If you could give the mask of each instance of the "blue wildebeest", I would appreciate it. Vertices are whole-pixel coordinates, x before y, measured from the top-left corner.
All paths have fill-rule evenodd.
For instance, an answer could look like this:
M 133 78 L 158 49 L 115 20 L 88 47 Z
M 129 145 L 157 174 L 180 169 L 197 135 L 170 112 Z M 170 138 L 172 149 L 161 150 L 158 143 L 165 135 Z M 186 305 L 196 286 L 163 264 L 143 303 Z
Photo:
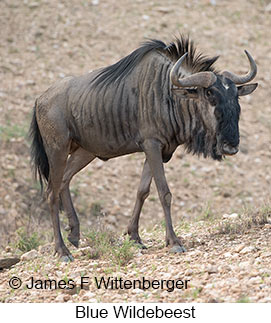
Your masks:
M 163 163 L 168 162 L 179 145 L 184 145 L 188 152 L 219 160 L 225 155 L 232 155 L 238 152 L 239 138 L 239 130 L 238 126 L 240 109 L 237 97 L 249 94 L 256 89 L 257 84 L 245 84 L 255 77 L 257 70 L 256 64 L 250 54 L 246 52 L 250 65 L 250 71 L 242 77 L 227 71 L 220 73 L 215 70 L 213 66 L 218 57 L 209 58 L 196 53 L 194 45 L 188 38 L 182 37 L 167 45 L 157 40 L 149 40 L 129 55 L 112 65 L 78 77 L 67 77 L 57 82 L 36 100 L 30 132 L 32 139 L 32 160 L 36 175 L 39 175 L 40 182 L 47 181 L 47 192 L 55 238 L 55 250 L 63 260 L 72 260 L 72 256 L 63 241 L 60 229 L 59 216 L 60 203 L 68 216 L 70 232 L 67 239 L 78 248 L 80 234 L 78 218 L 74 209 L 69 189 L 69 183 L 74 175 L 96 158 L 104 160 L 136 152 L 144 152 L 146 157 L 131 220 L 127 232 L 137 243 L 142 244 L 138 231 L 139 216 L 145 199 L 148 195 L 152 177 L 154 179 L 165 216 L 166 230 L 166 244 L 174 252 L 181 252 L 185 250 L 173 229 L 170 211 L 171 201 L 171 194 L 165 177 Z

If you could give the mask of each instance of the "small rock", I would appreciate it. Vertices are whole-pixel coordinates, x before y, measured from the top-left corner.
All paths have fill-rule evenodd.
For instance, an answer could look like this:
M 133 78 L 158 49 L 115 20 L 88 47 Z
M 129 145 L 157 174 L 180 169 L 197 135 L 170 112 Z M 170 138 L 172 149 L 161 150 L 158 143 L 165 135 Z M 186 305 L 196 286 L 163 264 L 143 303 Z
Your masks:
M 238 253 L 243 249 L 245 248 L 245 245 L 243 244 L 241 244 L 237 246 L 234 251 Z
M 185 276 L 189 276 L 193 274 L 193 270 L 189 268 L 189 270 L 188 268 L 185 272 Z
M 142 252 L 139 250 L 135 255 L 135 257 L 141 257 L 142 256 Z
M 85 296 L 86 292 L 86 290 L 85 289 L 81 289 L 79 293 L 79 297 L 83 298 L 81 297 Z
M 78 288 L 75 284 L 74 288 L 69 288 L 71 289 L 66 288 L 63 290 L 66 295 L 76 295 L 78 292 L 79 286 Z
M 88 303 L 97 303 L 97 300 L 94 298 L 90 298 L 92 299 L 88 299 Z
M 99 169 L 103 167 L 104 163 L 103 161 L 99 159 L 99 161 L 98 159 L 95 163 L 95 168 Z
M 224 214 L 222 217 L 225 219 L 236 219 L 240 216 L 236 213 L 231 213 L 233 214 Z
M 32 86 L 36 84 L 34 80 L 27 80 L 26 83 L 26 85 Z
M 33 250 L 29 250 L 31 251 L 25 253 L 21 256 L 21 260 L 24 261 L 26 261 L 34 259 L 38 257 L 39 255 L 38 251 L 34 249 Z
M 55 299 L 56 302 L 63 302 L 61 303 L 65 302 L 65 295 L 61 294 L 59 294 Z
M 208 273 L 209 274 L 217 273 L 218 271 L 217 267 L 213 266 L 207 266 L 207 269 L 206 270 Z
M 261 257 L 271 257 L 271 252 L 263 252 L 261 255 Z
M 267 12 L 271 12 L 271 3 L 269 3 L 265 8 L 266 13 Z
M 224 253 L 224 257 L 227 258 L 231 257 L 233 255 L 229 252 L 225 252 L 227 253 Z
M 262 303 L 270 303 L 271 301 L 271 297 L 265 297 L 259 301 Z
M 209 283 L 205 285 L 204 288 L 205 289 L 210 289 L 214 288 L 214 284 L 213 283 Z
M 54 250 L 54 248 L 53 244 L 49 243 L 48 244 L 40 246 L 39 246 L 38 250 L 40 254 L 53 254 Z
M 258 284 L 262 282 L 262 278 L 259 276 L 255 276 L 257 277 L 251 277 L 249 280 L 250 283 L 254 284 Z
M 239 258 L 239 254 L 237 253 L 236 253 L 232 255 L 232 260 L 237 259 Z
M 69 295 L 65 295 L 63 298 L 65 302 L 69 301 L 71 298 L 71 296 Z
M 166 14 L 171 12 L 172 10 L 170 8 L 166 7 L 158 7 L 155 9 L 159 12 Z
M 116 222 L 116 216 L 112 215 L 108 215 L 106 218 L 106 221 L 111 224 L 115 224 Z
M 249 274 L 250 277 L 254 277 L 258 276 L 259 272 L 255 270 L 254 271 L 252 270 Z
M 260 264 L 261 263 L 263 259 L 261 257 L 257 257 L 256 259 L 255 257 L 255 264 Z
M 240 268 L 249 268 L 250 266 L 250 262 L 248 261 L 243 261 L 245 262 L 240 262 L 239 265 Z
M 256 248 L 252 246 L 248 246 L 244 248 L 239 252 L 242 254 L 244 254 L 254 252 L 256 251 Z
M 29 3 L 28 6 L 30 9 L 34 9 L 38 7 L 39 7 L 39 3 L 37 2 L 31 2 L 33 3 Z
M 93 253 L 93 249 L 92 248 L 88 246 L 89 247 L 80 248 L 78 251 L 82 256 L 87 255 L 89 255 Z
M 86 292 L 83 297 L 82 300 L 85 301 L 90 301 L 90 299 L 93 299 L 96 295 L 92 292 L 88 291 L 90 292 Z
M 141 289 L 137 288 L 132 291 L 132 292 L 136 294 L 141 294 L 145 292 Z
M 228 198 L 232 196 L 231 195 L 229 192 L 224 192 L 223 195 L 224 198 Z
M 146 21 L 150 19 L 151 18 L 147 15 L 144 15 L 142 16 L 143 20 L 147 20 Z

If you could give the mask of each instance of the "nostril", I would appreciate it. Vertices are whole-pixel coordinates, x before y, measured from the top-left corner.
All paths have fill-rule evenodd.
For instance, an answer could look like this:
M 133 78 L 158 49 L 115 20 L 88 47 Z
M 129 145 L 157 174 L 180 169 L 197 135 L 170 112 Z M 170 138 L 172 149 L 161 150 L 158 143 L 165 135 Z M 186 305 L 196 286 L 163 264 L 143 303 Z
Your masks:
M 232 146 L 230 145 L 229 145 L 225 140 L 222 145 L 224 148 L 228 148 Z
M 230 143 L 224 142 L 223 143 L 223 150 L 225 154 L 232 155 L 236 154 L 239 150 L 238 145 L 234 146 L 229 144 Z

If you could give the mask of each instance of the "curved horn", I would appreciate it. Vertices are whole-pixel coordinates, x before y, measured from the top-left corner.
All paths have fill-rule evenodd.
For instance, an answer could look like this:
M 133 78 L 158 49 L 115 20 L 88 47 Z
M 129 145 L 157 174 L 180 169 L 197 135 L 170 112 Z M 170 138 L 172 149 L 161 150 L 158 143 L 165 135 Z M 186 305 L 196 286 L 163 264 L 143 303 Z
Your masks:
M 224 76 L 228 78 L 234 82 L 236 84 L 243 84 L 249 82 L 256 76 L 257 72 L 257 67 L 255 62 L 251 55 L 250 55 L 248 51 L 245 50 L 245 54 L 247 55 L 250 65 L 250 70 L 246 75 L 242 76 L 240 76 L 228 71 L 225 71 L 221 74 Z
M 181 67 L 184 60 L 188 54 L 189 53 L 185 53 L 174 65 L 170 73 L 170 77 L 172 84 L 178 87 L 202 87 L 207 88 L 216 82 L 216 75 L 212 72 L 200 72 L 180 79 L 179 76 L 179 71 Z

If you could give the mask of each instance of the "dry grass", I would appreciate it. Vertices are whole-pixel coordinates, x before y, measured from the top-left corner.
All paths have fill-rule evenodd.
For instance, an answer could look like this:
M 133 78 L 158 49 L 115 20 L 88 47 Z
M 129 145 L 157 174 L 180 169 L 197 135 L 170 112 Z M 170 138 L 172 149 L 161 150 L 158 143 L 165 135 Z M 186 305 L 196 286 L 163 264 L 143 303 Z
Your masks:
M 237 218 L 232 220 L 228 219 L 221 221 L 215 229 L 215 233 L 219 235 L 224 234 L 243 234 L 249 230 L 256 227 L 261 227 L 266 224 L 271 223 L 271 207 L 267 206 L 259 210 L 254 211 L 250 210 L 245 211 L 244 213 Z

